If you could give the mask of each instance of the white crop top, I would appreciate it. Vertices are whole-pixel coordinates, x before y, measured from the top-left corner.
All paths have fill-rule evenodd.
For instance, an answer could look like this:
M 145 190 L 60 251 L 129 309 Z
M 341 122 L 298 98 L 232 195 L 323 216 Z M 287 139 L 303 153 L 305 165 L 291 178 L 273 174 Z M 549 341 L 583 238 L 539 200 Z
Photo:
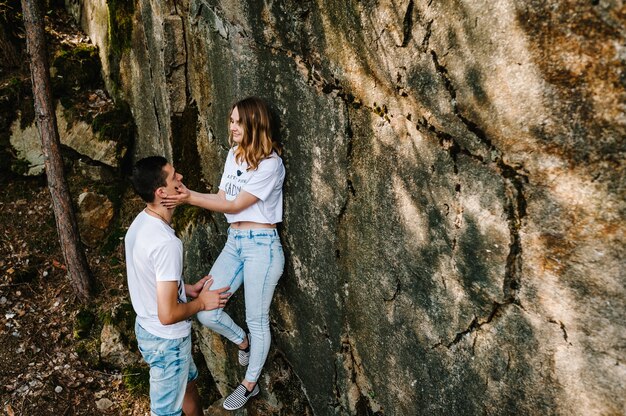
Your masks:
M 219 187 L 225 194 L 226 200 L 233 201 L 242 190 L 256 196 L 259 200 L 249 207 L 236 214 L 225 214 L 228 223 L 243 221 L 272 224 L 282 222 L 283 206 L 283 198 L 282 187 L 285 175 L 285 169 L 281 158 L 274 152 L 267 158 L 261 161 L 256 170 L 246 171 L 248 165 L 245 161 L 240 164 L 235 160 L 234 148 L 231 148 L 226 159 L 224 170 Z

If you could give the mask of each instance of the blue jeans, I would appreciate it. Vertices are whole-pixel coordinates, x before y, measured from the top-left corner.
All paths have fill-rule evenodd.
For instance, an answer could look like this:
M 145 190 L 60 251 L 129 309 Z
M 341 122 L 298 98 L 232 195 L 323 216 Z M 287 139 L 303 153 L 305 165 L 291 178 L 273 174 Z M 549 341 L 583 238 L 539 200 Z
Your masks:
M 150 367 L 150 401 L 151 415 L 162 416 L 181 416 L 183 400 L 185 394 L 187 383 L 196 379 L 198 374 L 197 368 L 191 356 L 191 336 L 175 339 L 165 339 L 151 334 L 135 322 L 135 331 L 139 349 L 145 361 Z
M 271 341 L 269 322 L 269 310 L 275 288 L 282 274 L 284 266 L 284 255 L 277 229 L 256 229 L 242 230 L 230 228 L 225 246 L 209 273 L 214 279 L 212 288 L 230 286 L 230 292 L 234 292 L 244 283 L 246 320 L 250 336 L 250 358 L 245 379 L 252 382 L 257 381 L 268 354 Z M 245 333 L 222 309 L 211 310 L 197 313 L 198 321 L 236 344 L 243 342 Z

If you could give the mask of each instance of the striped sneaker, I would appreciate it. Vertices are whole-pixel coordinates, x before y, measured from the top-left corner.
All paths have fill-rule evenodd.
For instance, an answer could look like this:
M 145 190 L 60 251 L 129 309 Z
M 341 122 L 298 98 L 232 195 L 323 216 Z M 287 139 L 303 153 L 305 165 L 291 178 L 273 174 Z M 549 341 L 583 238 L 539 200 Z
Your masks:
M 242 407 L 247 403 L 248 399 L 257 395 L 260 391 L 258 385 L 255 385 L 252 391 L 248 391 L 244 385 L 239 384 L 235 390 L 225 399 L 223 405 L 224 409 L 229 410 L 236 410 Z
M 250 336 L 251 335 L 247 334 L 248 343 L 248 347 L 245 349 L 239 349 L 238 352 L 238 361 L 241 366 L 248 366 L 249 362 L 250 354 Z

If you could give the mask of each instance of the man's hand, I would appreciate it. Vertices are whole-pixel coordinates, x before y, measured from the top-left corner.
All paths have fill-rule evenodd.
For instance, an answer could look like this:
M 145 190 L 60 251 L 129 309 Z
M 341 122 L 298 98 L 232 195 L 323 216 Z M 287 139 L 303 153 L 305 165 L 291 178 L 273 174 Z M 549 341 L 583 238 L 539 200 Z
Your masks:
M 203 277 L 194 284 L 193 285 L 187 284 L 185 286 L 185 291 L 187 296 L 193 298 L 197 298 L 200 292 L 207 283 L 210 287 L 213 282 L 212 276 L 208 275 Z
M 191 191 L 185 185 L 181 183 L 181 186 L 176 188 L 178 194 L 174 195 L 169 195 L 164 198 L 161 203 L 163 206 L 169 209 L 172 209 L 179 205 L 183 204 L 188 203 L 189 199 L 191 195 Z
M 230 288 L 229 286 L 213 290 L 209 289 L 213 282 L 211 278 L 204 283 L 208 288 L 201 290 L 197 298 L 198 302 L 199 300 L 203 306 L 202 310 L 211 310 L 224 308 L 231 294 L 227 292 Z

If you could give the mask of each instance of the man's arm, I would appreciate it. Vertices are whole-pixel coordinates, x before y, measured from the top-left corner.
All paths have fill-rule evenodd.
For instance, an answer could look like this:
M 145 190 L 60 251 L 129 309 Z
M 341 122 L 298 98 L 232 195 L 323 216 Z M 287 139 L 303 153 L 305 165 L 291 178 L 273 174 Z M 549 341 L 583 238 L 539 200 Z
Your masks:
M 185 292 L 187 296 L 188 300 L 190 298 L 196 298 L 204 287 L 207 280 L 211 279 L 211 275 L 208 275 L 203 277 L 194 284 L 185 284 Z
M 230 295 L 227 291 L 231 288 L 225 287 L 213 290 L 201 290 L 198 297 L 187 303 L 178 303 L 178 281 L 157 281 L 157 308 L 159 321 L 164 325 L 170 325 L 182 321 L 203 310 L 211 310 L 224 307 Z M 212 282 L 209 279 L 208 288 Z

